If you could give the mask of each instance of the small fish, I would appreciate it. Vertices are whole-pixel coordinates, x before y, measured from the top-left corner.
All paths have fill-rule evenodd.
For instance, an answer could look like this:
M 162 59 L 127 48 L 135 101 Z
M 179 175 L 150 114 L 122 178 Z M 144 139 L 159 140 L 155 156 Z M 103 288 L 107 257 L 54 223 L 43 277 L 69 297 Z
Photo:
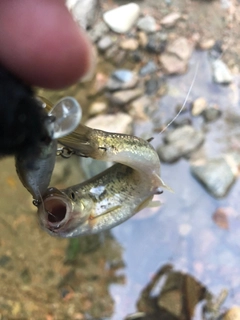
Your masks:
M 163 187 L 168 188 L 160 177 L 160 161 L 155 149 L 151 146 L 149 142 L 134 136 L 123 134 L 111 133 L 99 130 L 92 129 L 80 124 L 76 130 L 69 135 L 58 140 L 61 144 L 70 148 L 84 156 L 99 160 L 118 162 L 115 165 L 94 177 L 80 184 L 61 190 L 54 188 L 49 188 L 44 195 L 41 203 L 38 208 L 38 214 L 42 227 L 52 235 L 63 237 L 75 237 L 80 235 L 97 233 L 114 227 L 126 220 L 145 207 L 150 203 L 154 195 L 162 193 L 161 188 Z

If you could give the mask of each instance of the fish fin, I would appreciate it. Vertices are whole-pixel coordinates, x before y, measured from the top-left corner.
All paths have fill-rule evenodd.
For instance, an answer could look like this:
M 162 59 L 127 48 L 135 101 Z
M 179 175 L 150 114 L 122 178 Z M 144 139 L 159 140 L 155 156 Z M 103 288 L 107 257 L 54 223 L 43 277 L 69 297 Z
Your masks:
M 158 207 L 162 204 L 161 201 L 157 200 L 152 200 L 148 203 L 147 207 L 149 208 L 153 208 Z
M 156 191 L 155 195 L 156 194 L 162 193 L 160 187 L 161 189 L 161 187 L 166 189 L 171 192 L 174 192 L 172 188 L 165 184 L 164 182 L 158 174 L 155 174 L 155 178 L 158 184 L 158 187 L 155 189 Z

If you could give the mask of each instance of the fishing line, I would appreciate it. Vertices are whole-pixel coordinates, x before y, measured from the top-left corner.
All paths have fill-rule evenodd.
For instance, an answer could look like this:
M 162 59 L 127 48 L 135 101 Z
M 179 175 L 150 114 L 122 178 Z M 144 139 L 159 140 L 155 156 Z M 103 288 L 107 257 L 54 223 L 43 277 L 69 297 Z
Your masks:
M 191 92 L 196 79 L 197 74 L 199 66 L 199 62 L 198 62 L 195 69 L 194 76 L 189 89 L 186 96 L 183 104 L 179 111 L 176 115 L 167 125 L 167 126 L 162 129 L 158 134 L 160 134 L 164 132 L 177 118 L 181 113 L 186 105 L 188 99 Z

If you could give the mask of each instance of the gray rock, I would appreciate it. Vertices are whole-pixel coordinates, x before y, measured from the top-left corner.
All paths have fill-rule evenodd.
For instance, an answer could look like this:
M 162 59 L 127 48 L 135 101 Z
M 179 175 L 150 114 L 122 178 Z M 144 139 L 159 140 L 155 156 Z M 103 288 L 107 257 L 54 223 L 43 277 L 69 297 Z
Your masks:
M 151 33 L 156 31 L 158 26 L 157 25 L 155 19 L 151 16 L 146 16 L 144 17 L 139 19 L 137 23 L 137 27 L 141 30 L 146 32 L 147 33 Z
M 99 50 L 101 51 L 105 51 L 110 47 L 113 45 L 114 41 L 115 40 L 111 37 L 109 36 L 105 36 L 99 40 L 97 44 Z
M 221 112 L 217 106 L 209 106 L 207 109 L 203 110 L 202 115 L 204 118 L 206 122 L 211 122 L 216 120 L 220 117 L 222 112 Z
M 130 3 L 108 11 L 104 13 L 103 18 L 106 23 L 110 28 L 112 30 L 115 32 L 120 33 L 125 33 L 129 31 L 132 27 L 138 18 L 140 13 L 140 7 L 135 3 Z
M 171 13 L 166 16 L 160 21 L 161 25 L 162 25 L 167 28 L 170 27 L 174 26 L 176 23 L 180 18 L 181 17 L 180 13 L 176 13 L 178 12 L 175 13 Z
M 141 76 L 145 76 L 153 73 L 157 71 L 158 69 L 158 67 L 154 61 L 150 61 L 142 67 L 139 72 L 139 73 Z
M 146 47 L 147 50 L 152 53 L 162 53 L 165 49 L 167 41 L 167 34 L 162 32 L 156 32 L 156 33 L 148 35 L 148 41 Z
M 102 21 L 100 21 L 95 25 L 93 29 L 88 32 L 88 35 L 92 41 L 92 42 L 96 42 L 106 34 L 109 30 L 108 26 Z
M 158 153 L 162 161 L 167 162 L 172 162 L 178 159 L 183 156 L 187 156 L 195 150 L 202 144 L 204 140 L 204 136 L 202 132 L 195 130 L 192 126 L 188 125 L 183 126 L 178 128 L 166 134 L 165 139 L 165 144 L 161 145 L 158 149 Z
M 203 184 L 203 185 L 213 196 L 218 198 L 226 195 L 235 180 L 235 176 L 233 172 L 227 161 L 223 157 L 221 158 L 206 160 L 200 160 L 197 162 L 191 164 L 191 171 L 194 177 Z
M 127 114 L 119 112 L 119 113 L 112 115 L 99 115 L 93 118 L 88 120 L 86 123 L 86 125 L 92 128 L 93 128 L 110 132 L 114 132 L 121 133 L 130 134 L 132 133 L 132 129 L 133 121 L 132 117 Z
M 217 59 L 212 62 L 213 74 L 213 78 L 216 83 L 223 84 L 229 84 L 232 82 L 233 78 L 230 72 L 230 71 L 225 63 L 219 59 Z
M 108 81 L 106 85 L 106 89 L 110 91 L 113 91 L 130 89 L 134 88 L 137 84 L 138 82 L 138 78 L 137 74 L 129 70 L 123 69 L 121 69 L 114 72 L 113 72 L 111 77 Z
M 160 78 L 155 76 L 155 78 L 153 75 L 150 79 L 145 82 L 145 93 L 149 95 L 156 94 L 158 92 L 159 88 L 160 88 L 161 82 Z
M 76 1 L 71 3 L 70 1 L 67 2 L 69 10 L 70 10 L 73 16 L 75 21 L 83 28 L 86 29 L 89 27 L 91 27 L 96 19 L 100 9 L 100 5 L 98 0 L 78 0 Z
M 116 92 L 112 95 L 110 99 L 115 103 L 119 105 L 124 105 L 128 103 L 142 95 L 144 93 L 142 88 L 135 88 L 137 89 L 127 90 Z

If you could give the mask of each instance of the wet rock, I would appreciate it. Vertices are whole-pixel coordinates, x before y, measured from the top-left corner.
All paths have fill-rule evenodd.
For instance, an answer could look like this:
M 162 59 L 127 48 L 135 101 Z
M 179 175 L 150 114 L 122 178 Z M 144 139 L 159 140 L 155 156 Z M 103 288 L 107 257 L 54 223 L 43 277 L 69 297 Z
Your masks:
M 192 53 L 193 48 L 192 46 L 186 38 L 182 37 L 178 38 L 167 46 L 166 51 L 177 56 L 179 58 L 184 61 L 187 61 L 190 57 Z
M 113 94 L 111 98 L 111 100 L 115 103 L 119 105 L 124 105 L 137 98 L 142 95 L 144 93 L 142 88 L 136 88 L 136 89 L 120 91 Z
M 164 17 L 160 22 L 160 24 L 167 28 L 169 28 L 175 25 L 178 20 L 180 19 L 181 15 L 182 14 L 175 12 L 177 13 L 171 13 Z
M 74 18 L 74 19 L 82 28 L 87 29 L 87 28 L 92 26 L 97 17 L 98 13 L 100 9 L 100 5 L 98 0 L 82 0 L 80 1 L 75 1 L 75 3 L 68 1 L 67 3 L 70 10 Z
M 201 97 L 199 98 L 198 98 L 194 101 L 192 105 L 191 114 L 194 116 L 199 116 L 207 107 L 207 100 L 206 102 L 205 98 Z
M 139 43 L 140 47 L 144 48 L 146 47 L 148 42 L 148 38 L 145 32 L 139 32 L 138 35 Z
M 135 3 L 128 3 L 130 4 L 120 6 L 120 7 L 110 10 L 104 13 L 103 18 L 106 23 L 114 32 L 121 33 L 125 33 L 129 31 L 132 27 L 138 18 L 140 13 L 140 7 Z
M 183 74 L 186 72 L 187 68 L 187 61 L 184 61 L 180 59 L 176 56 L 172 54 L 162 54 L 161 56 L 160 54 L 159 60 L 166 74 L 170 75 L 173 74 Z
M 121 49 L 129 51 L 135 51 L 138 47 L 139 45 L 138 40 L 137 40 L 133 38 L 128 38 L 130 39 L 125 39 L 121 41 L 119 45 Z
M 154 61 L 150 61 L 142 67 L 139 72 L 139 73 L 141 76 L 145 76 L 153 73 L 157 71 L 158 69 L 158 67 Z
M 133 101 L 130 105 L 128 109 L 128 113 L 136 120 L 148 120 L 148 116 L 147 114 L 150 107 L 152 105 L 152 101 L 147 96 L 143 96 Z
M 95 25 L 93 29 L 91 29 L 88 33 L 88 35 L 92 41 L 92 42 L 96 42 L 106 34 L 109 30 L 108 26 L 102 21 L 100 21 Z
M 135 50 L 137 51 L 130 52 L 129 56 L 131 60 L 135 63 L 141 62 L 143 59 L 143 53 L 139 50 Z
M 148 36 L 148 42 L 146 48 L 150 53 L 162 53 L 165 49 L 167 41 L 167 34 L 162 32 L 157 32 Z
M 204 140 L 204 136 L 202 132 L 195 130 L 192 126 L 186 125 L 174 130 L 166 134 L 165 139 L 166 143 L 160 146 L 157 150 L 161 160 L 165 162 L 173 162 L 179 159 L 180 157 L 188 155 L 195 150 L 202 144 Z
M 100 115 L 91 119 L 89 119 L 86 123 L 86 125 L 92 128 L 98 129 L 110 132 L 114 132 L 130 134 L 132 133 L 132 128 L 133 122 L 132 117 L 127 114 L 118 112 L 120 113 L 118 113 L 113 115 Z
M 225 63 L 219 59 L 217 59 L 212 62 L 213 74 L 213 78 L 216 83 L 223 84 L 229 84 L 231 83 L 233 79 L 231 74 L 230 71 Z
M 176 128 L 179 127 L 187 125 L 191 125 L 192 123 L 191 119 L 190 119 L 188 114 L 184 113 L 180 113 L 177 117 L 172 124 L 172 126 Z
M 97 101 L 93 103 L 90 106 L 89 111 L 89 115 L 92 116 L 100 114 L 105 113 L 107 109 L 107 104 L 104 102 L 97 102 Z
M 209 106 L 207 109 L 203 110 L 202 114 L 206 122 L 211 122 L 216 120 L 221 116 L 221 112 L 218 107 L 217 105 L 215 106 Z
M 226 159 L 222 157 L 222 158 L 213 159 L 205 160 L 200 160 L 196 162 L 191 164 L 191 171 L 194 177 L 203 184 L 203 185 L 213 196 L 217 197 L 221 197 L 225 196 L 234 182 L 235 181 L 235 177 L 234 173 Z
M 106 89 L 110 91 L 122 90 L 126 89 L 130 89 L 134 88 L 137 84 L 138 82 L 138 78 L 137 74 L 129 70 L 125 69 L 121 69 L 114 72 L 113 72 L 111 77 L 108 81 L 106 85 Z
M 97 45 L 99 50 L 101 51 L 105 51 L 106 50 L 113 45 L 114 41 L 115 40 L 111 37 L 109 36 L 105 36 L 99 40 Z
M 151 33 L 156 31 L 158 27 L 155 20 L 152 16 L 146 16 L 144 17 L 139 19 L 137 23 L 137 27 L 141 30 L 146 32 L 147 33 Z
M 153 75 L 150 79 L 145 82 L 145 93 L 149 95 L 156 94 L 158 91 L 160 87 L 161 83 L 161 81 L 159 77 L 154 76 Z

